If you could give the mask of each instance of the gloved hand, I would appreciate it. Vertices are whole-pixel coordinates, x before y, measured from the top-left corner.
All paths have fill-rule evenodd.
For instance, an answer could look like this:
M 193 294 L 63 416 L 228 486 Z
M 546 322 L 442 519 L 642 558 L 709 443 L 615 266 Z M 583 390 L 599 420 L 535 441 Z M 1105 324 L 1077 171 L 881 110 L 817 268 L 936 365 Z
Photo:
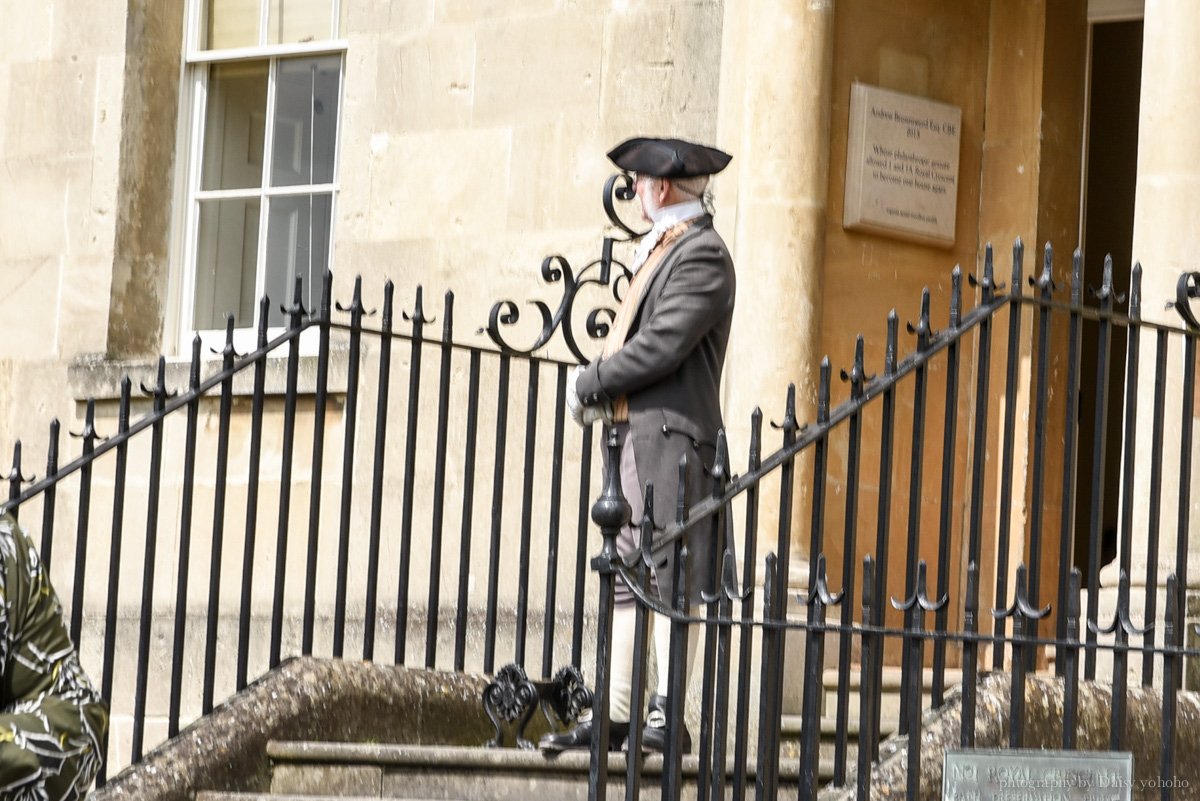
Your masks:
M 566 382 L 566 405 L 567 411 L 573 421 L 582 426 L 586 425 L 582 422 L 584 408 L 579 398 L 576 386 L 579 377 L 583 370 L 583 366 L 576 366 L 568 375 Z
M 589 406 L 585 406 L 579 398 L 577 390 L 577 380 L 584 370 L 584 366 L 578 366 L 567 376 L 566 387 L 566 400 L 567 410 L 574 422 L 582 427 L 586 427 L 598 421 L 612 423 L 612 404 L 608 402 Z
M 613 411 L 611 402 L 605 402 L 591 406 L 584 406 L 579 424 L 584 427 L 598 421 L 608 424 L 613 423 Z

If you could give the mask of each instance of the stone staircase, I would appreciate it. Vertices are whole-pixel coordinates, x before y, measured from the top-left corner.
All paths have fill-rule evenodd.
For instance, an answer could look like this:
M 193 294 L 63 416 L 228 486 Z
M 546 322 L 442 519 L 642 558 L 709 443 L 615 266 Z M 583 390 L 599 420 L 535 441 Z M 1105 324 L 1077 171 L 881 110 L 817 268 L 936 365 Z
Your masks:
M 587 799 L 588 754 L 581 752 L 565 753 L 549 760 L 537 752 L 454 746 L 310 742 L 273 740 L 265 747 L 271 763 L 270 793 L 199 792 L 195 801 L 323 801 L 327 799 L 405 799 L 409 801 L 518 801 Z M 825 705 L 821 722 L 820 775 L 823 784 L 833 779 L 837 670 L 824 671 Z M 802 722 L 799 716 L 785 715 L 782 725 L 780 776 L 782 793 L 795 794 L 799 768 L 799 751 Z M 884 738 L 896 730 L 899 708 L 899 669 L 885 671 L 881 733 Z M 859 674 L 856 668 L 850 676 L 851 698 L 848 723 L 847 776 L 853 778 L 857 764 Z M 661 757 L 648 756 L 644 765 L 641 798 L 658 799 L 662 767 Z M 609 761 L 610 799 L 624 798 L 625 754 L 612 754 Z M 684 798 L 694 798 L 699 761 L 694 754 L 684 757 Z M 755 772 L 753 763 L 745 769 L 746 785 L 753 791 Z M 732 781 L 734 765 L 727 762 L 727 781 Z M 947 675 L 948 684 L 958 683 L 960 676 Z M 932 677 L 925 675 L 926 701 Z
M 387 798 L 414 801 L 527 801 L 532 798 L 557 801 L 587 801 L 589 758 L 584 752 L 565 753 L 551 760 L 538 753 L 513 749 L 487 749 L 466 747 L 273 742 L 267 747 L 273 766 L 270 794 L 213 792 L 198 792 L 195 801 L 321 801 L 332 798 Z M 640 799 L 659 799 L 662 759 L 654 755 L 645 761 Z M 609 760 L 609 799 L 623 799 L 626 756 L 614 753 Z M 698 760 L 693 756 L 684 757 L 684 798 L 694 798 Z M 795 769 L 781 769 L 781 791 L 795 795 L 797 774 Z M 752 769 L 745 774 L 752 792 L 755 776 Z

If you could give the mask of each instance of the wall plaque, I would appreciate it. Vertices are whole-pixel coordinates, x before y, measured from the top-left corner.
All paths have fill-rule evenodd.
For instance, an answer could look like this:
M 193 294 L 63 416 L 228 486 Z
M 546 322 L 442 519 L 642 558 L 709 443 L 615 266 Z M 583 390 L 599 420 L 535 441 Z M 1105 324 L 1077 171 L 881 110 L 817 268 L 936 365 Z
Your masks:
M 962 108 L 857 82 L 852 86 L 845 181 L 843 227 L 947 247 L 954 243 L 958 184 Z
M 987 750 L 947 751 L 944 760 L 942 801 L 1100 801 L 1128 801 L 1133 797 L 1132 753 L 1051 751 L 1011 749 L 991 751 Z

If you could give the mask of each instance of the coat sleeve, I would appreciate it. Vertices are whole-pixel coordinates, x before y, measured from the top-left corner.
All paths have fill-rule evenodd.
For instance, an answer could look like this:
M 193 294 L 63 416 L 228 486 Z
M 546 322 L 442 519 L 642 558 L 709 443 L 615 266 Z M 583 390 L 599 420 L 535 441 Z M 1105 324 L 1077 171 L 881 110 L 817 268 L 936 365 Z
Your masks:
M 705 245 L 673 265 L 651 313 L 617 353 L 605 360 L 595 360 L 586 367 L 579 377 L 577 387 L 581 402 L 587 405 L 599 404 L 643 389 L 676 370 L 732 305 L 734 300 L 734 280 L 729 257 L 723 249 L 715 245 Z

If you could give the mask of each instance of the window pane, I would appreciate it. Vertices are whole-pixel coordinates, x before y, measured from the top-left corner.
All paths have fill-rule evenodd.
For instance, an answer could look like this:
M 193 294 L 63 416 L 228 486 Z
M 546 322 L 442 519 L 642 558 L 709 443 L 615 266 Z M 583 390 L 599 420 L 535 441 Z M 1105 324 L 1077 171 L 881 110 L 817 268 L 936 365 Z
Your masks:
M 199 237 L 196 268 L 193 326 L 196 330 L 224 329 L 226 315 L 233 312 L 237 327 L 251 327 L 254 323 L 256 263 L 260 208 L 259 198 L 206 201 L 200 203 Z
M 334 55 L 317 57 L 280 60 L 277 67 L 272 176 L 272 186 L 282 186 L 333 182 L 336 144 L 341 56 Z
M 333 38 L 332 23 L 332 0 L 270 0 L 268 24 L 269 43 L 296 43 L 323 40 Z
M 208 0 L 201 49 L 218 49 L 259 45 L 258 31 L 261 11 L 261 0 Z
M 205 121 L 202 186 L 204 190 L 261 187 L 265 132 L 268 68 L 268 61 L 216 64 L 210 68 Z
M 269 322 L 270 326 L 284 326 L 287 322 L 286 317 L 279 309 L 280 305 L 289 305 L 294 293 L 294 284 L 297 274 L 302 278 L 304 304 L 306 309 L 314 310 L 319 302 L 321 279 L 328 265 L 332 199 L 329 193 L 270 198 L 269 204 L 266 267 L 266 292 L 272 300 Z

